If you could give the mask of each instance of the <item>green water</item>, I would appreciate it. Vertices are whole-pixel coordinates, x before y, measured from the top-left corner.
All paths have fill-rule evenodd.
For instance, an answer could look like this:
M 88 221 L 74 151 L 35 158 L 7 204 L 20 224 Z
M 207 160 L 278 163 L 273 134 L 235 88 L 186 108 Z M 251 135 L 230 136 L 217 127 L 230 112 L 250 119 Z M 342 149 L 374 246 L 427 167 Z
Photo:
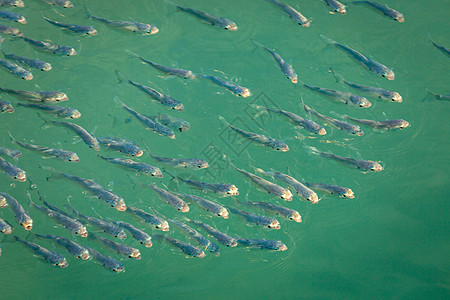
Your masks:
M 23 204 L 34 220 L 33 232 L 63 235 L 121 260 L 127 272 L 117 275 L 91 260 L 81 262 L 50 242 L 38 240 L 20 228 L 9 208 L 1 209 L 0 216 L 15 227 L 14 234 L 64 254 L 70 263 L 67 269 L 59 269 L 43 262 L 9 236 L 1 236 L 0 277 L 0 299 L 50 298 L 191 298 L 196 299 L 223 298 L 302 298 L 329 299 L 348 298 L 443 299 L 449 297 L 449 225 L 448 221 L 449 141 L 448 103 L 435 100 L 421 102 L 427 95 L 424 86 L 439 94 L 448 94 L 450 59 L 429 42 L 428 31 L 437 43 L 449 47 L 448 20 L 449 1 L 390 1 L 388 5 L 404 13 L 406 23 L 398 23 L 364 6 L 351 6 L 345 16 L 330 14 L 322 1 L 286 1 L 312 20 L 311 28 L 302 28 L 268 1 L 185 1 L 180 4 L 232 19 L 239 27 L 238 31 L 230 32 L 209 26 L 161 1 L 88 1 L 93 14 L 116 20 L 130 20 L 152 23 L 161 30 L 157 35 L 147 36 L 116 30 L 94 20 L 86 20 L 81 1 L 74 0 L 75 9 L 53 8 L 37 1 L 28 0 L 25 8 L 6 9 L 26 15 L 28 25 L 15 24 L 29 37 L 74 46 L 80 54 L 73 57 L 60 57 L 38 51 L 25 42 L 6 37 L 1 47 L 8 52 L 49 61 L 54 66 L 51 72 L 34 71 L 35 78 L 27 83 L 1 70 L 1 87 L 28 90 L 63 90 L 71 99 L 64 104 L 79 109 L 83 116 L 75 122 L 98 136 L 121 136 L 148 145 L 155 154 L 168 157 L 198 157 L 208 160 L 211 168 L 203 170 L 178 169 L 155 163 L 146 152 L 139 160 L 163 167 L 164 179 L 139 176 L 101 160 L 93 150 L 64 128 L 45 126 L 34 110 L 16 107 L 14 114 L 1 114 L 0 142 L 3 146 L 19 148 L 10 142 L 7 130 L 18 140 L 76 151 L 82 160 L 78 163 L 67 163 L 54 159 L 44 159 L 37 153 L 22 148 L 23 155 L 15 163 L 24 170 L 48 201 L 63 208 L 68 196 L 79 211 L 93 215 L 92 208 L 104 217 L 127 221 L 151 233 L 160 233 L 126 213 L 117 211 L 87 193 L 78 185 L 63 179 L 47 179 L 51 174 L 40 166 L 92 179 L 123 197 L 128 205 L 148 209 L 149 205 L 168 217 L 198 219 L 214 225 L 220 230 L 245 237 L 282 240 L 289 249 L 284 252 L 221 246 L 221 257 L 189 258 L 168 244 L 155 240 L 152 248 L 144 248 L 129 237 L 125 242 L 140 249 L 143 258 L 139 261 L 121 257 L 94 241 L 74 236 L 30 205 L 26 194 L 30 184 L 14 182 L 1 173 L 0 187 Z M 271 230 L 251 225 L 235 214 L 227 220 L 210 215 L 192 203 L 190 212 L 182 214 L 159 199 L 155 193 L 135 184 L 135 180 L 186 192 L 191 190 L 185 185 L 176 183 L 169 174 L 213 182 L 229 182 L 239 187 L 239 199 L 276 203 L 298 210 L 303 218 L 302 224 L 280 218 L 281 230 Z M 326 125 L 327 135 L 318 137 L 294 127 L 282 117 L 257 113 L 248 103 L 277 106 L 305 117 L 300 97 L 304 103 L 323 113 L 336 117 L 344 115 L 370 119 L 402 118 L 410 122 L 410 127 L 400 131 L 375 132 L 366 126 L 364 136 L 356 137 Z M 273 168 L 307 181 L 332 183 L 350 187 L 355 193 L 355 199 L 344 199 L 320 193 L 321 201 L 314 205 L 294 197 L 293 202 L 285 202 L 260 190 L 228 165 L 222 154 L 227 155 L 237 166 L 247 170 Z M 373 107 L 366 109 L 348 107 L 293 84 L 283 75 L 270 55 L 252 42 L 251 38 L 273 48 L 291 64 L 303 81 L 312 85 L 355 92 L 337 81 L 328 70 L 332 67 L 350 81 L 397 91 L 403 96 L 403 103 L 393 103 L 369 97 Z M 205 80 L 187 80 L 163 75 L 125 51 L 129 50 L 159 63 L 231 79 L 252 90 L 252 97 L 240 98 Z M 123 110 L 115 98 L 145 114 L 168 113 L 190 121 L 191 129 L 172 140 L 150 132 Z M 318 34 L 323 34 L 356 49 L 394 69 L 397 79 L 390 81 L 366 70 L 339 49 L 325 46 Z M 291 149 L 282 153 L 231 136 L 218 118 L 218 114 L 242 128 L 285 140 Z M 367 174 L 305 151 L 305 145 L 346 156 L 381 161 L 386 170 Z M 126 82 L 119 85 L 114 70 L 119 70 L 128 78 L 158 89 L 182 101 L 185 107 L 183 112 L 169 111 Z M 51 19 L 74 24 L 93 24 L 99 32 L 97 36 L 78 36 L 51 25 L 42 19 L 41 12 Z M 234 199 L 202 194 L 207 198 L 238 208 Z M 173 229 L 168 234 L 181 240 L 190 241 L 180 230 Z M 102 148 L 100 154 L 111 157 L 123 155 Z M 17 101 L 14 97 L 2 93 L 1 99 Z M 39 201 L 35 191 L 30 191 L 34 201 Z M 266 212 L 238 206 L 262 214 Z

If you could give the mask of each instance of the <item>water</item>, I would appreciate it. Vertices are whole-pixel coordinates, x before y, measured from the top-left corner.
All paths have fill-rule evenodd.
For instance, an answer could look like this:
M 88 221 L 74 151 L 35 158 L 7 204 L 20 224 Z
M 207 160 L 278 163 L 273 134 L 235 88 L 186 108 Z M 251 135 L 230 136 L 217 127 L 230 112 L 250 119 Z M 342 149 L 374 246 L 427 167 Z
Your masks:
M 287 252 L 273 252 L 254 249 L 221 247 L 221 257 L 209 255 L 202 259 L 188 258 L 170 245 L 155 240 L 153 248 L 145 249 L 129 238 L 126 242 L 140 249 L 143 258 L 139 261 L 122 258 L 92 240 L 75 237 L 28 204 L 29 183 L 12 182 L 5 174 L 0 177 L 1 190 L 10 193 L 24 205 L 34 219 L 33 232 L 64 235 L 121 260 L 127 272 L 116 274 L 91 261 L 79 261 L 49 242 L 38 240 L 19 227 L 9 209 L 1 209 L 0 215 L 15 227 L 15 234 L 65 254 L 70 266 L 62 270 L 40 261 L 10 236 L 3 238 L 0 269 L 2 298 L 77 298 L 81 291 L 89 291 L 89 298 L 181 298 L 355 298 L 444 298 L 449 296 L 449 227 L 445 213 L 448 209 L 449 128 L 447 103 L 434 100 L 421 102 L 427 96 L 424 86 L 439 94 L 448 94 L 449 59 L 429 42 L 428 31 L 437 43 L 449 47 L 447 14 L 450 1 L 391 1 L 388 5 L 403 12 L 406 22 L 401 24 L 362 6 L 348 8 L 347 16 L 332 15 L 321 1 L 288 2 L 313 21 L 310 28 L 302 28 L 267 1 L 191 1 L 178 3 L 230 18 L 238 24 L 239 31 L 230 32 L 209 26 L 161 1 L 138 1 L 134 3 L 90 1 L 88 5 L 93 14 L 116 20 L 133 20 L 155 24 L 161 30 L 157 35 L 147 36 L 120 31 L 86 18 L 81 2 L 74 1 L 75 9 L 53 8 L 37 1 L 29 0 L 24 8 L 6 9 L 26 15 L 28 25 L 15 24 L 29 37 L 74 46 L 80 54 L 74 57 L 60 57 L 40 52 L 18 39 L 6 38 L 1 47 L 6 51 L 50 61 L 54 69 L 49 72 L 34 71 L 35 79 L 27 83 L 3 71 L 1 86 L 16 89 L 65 91 L 71 99 L 65 105 L 80 109 L 83 117 L 74 121 L 98 136 L 119 136 L 146 143 L 156 155 L 168 157 L 199 157 L 210 161 L 211 169 L 193 171 L 168 167 L 155 163 L 146 152 L 139 160 L 163 167 L 164 179 L 140 176 L 103 161 L 71 132 L 57 126 L 45 126 L 34 110 L 17 107 L 15 113 L 2 115 L 0 137 L 2 145 L 19 148 L 9 142 L 8 130 L 18 140 L 76 151 L 82 160 L 78 163 L 67 163 L 54 159 L 44 159 L 37 153 L 25 149 L 17 163 L 50 202 L 64 209 L 69 196 L 72 204 L 83 213 L 128 221 L 150 233 L 157 232 L 126 213 L 115 211 L 74 183 L 53 177 L 42 166 L 92 179 L 123 197 L 127 204 L 146 209 L 149 205 L 168 217 L 200 219 L 226 232 L 252 238 L 280 239 L 288 246 Z M 178 184 L 169 174 L 202 180 L 234 183 L 240 188 L 239 200 L 268 201 L 299 210 L 304 221 L 300 224 L 277 217 L 281 222 L 281 230 L 270 230 L 248 225 L 242 218 L 233 215 L 227 220 L 211 216 L 192 203 L 190 213 L 183 215 L 159 199 L 155 193 L 138 185 L 136 181 L 167 186 L 171 190 L 190 191 L 186 185 Z M 327 125 L 328 134 L 320 137 L 312 136 L 278 116 L 257 113 L 248 103 L 276 106 L 303 115 L 301 97 L 304 103 L 325 114 L 337 117 L 347 114 L 359 118 L 375 119 L 402 118 L 410 122 L 411 128 L 381 133 L 364 126 L 365 135 L 357 138 Z M 279 170 L 308 181 L 334 183 L 352 188 L 357 198 L 349 200 L 320 193 L 321 200 L 316 206 L 296 198 L 288 203 L 259 190 L 239 173 L 230 168 L 222 154 L 227 155 L 238 167 L 251 171 L 256 167 Z M 273 48 L 293 66 L 303 81 L 312 85 L 355 92 L 337 81 L 328 70 L 332 67 L 350 81 L 397 91 L 404 97 L 404 103 L 391 103 L 370 97 L 372 108 L 360 109 L 333 102 L 313 92 L 294 85 L 283 75 L 270 55 L 253 43 L 251 38 Z M 139 61 L 125 49 L 157 62 L 231 79 L 250 89 L 254 95 L 244 99 L 206 81 L 167 77 Z M 190 121 L 191 129 L 172 140 L 155 135 L 120 108 L 120 101 L 146 114 L 167 113 Z M 337 48 L 325 46 L 318 34 L 323 34 L 366 54 L 394 69 L 397 78 L 391 82 L 366 70 Z M 219 119 L 219 115 L 242 128 L 284 140 L 290 145 L 290 152 L 282 153 L 231 136 Z M 309 153 L 304 145 L 346 156 L 382 161 L 384 172 L 367 174 Z M 186 109 L 180 113 L 169 111 L 126 82 L 119 84 L 114 71 L 119 69 L 127 78 L 158 89 L 183 102 Z M 69 23 L 94 25 L 99 33 L 95 37 L 78 36 L 51 25 L 42 19 L 41 12 L 48 18 Z M 235 199 L 203 195 L 224 204 L 236 206 Z M 189 242 L 180 230 L 170 230 L 170 235 Z M 102 148 L 101 154 L 110 157 L 121 155 Z M 17 101 L 14 97 L 2 93 L 2 99 Z M 38 201 L 36 192 L 30 191 L 34 201 Z

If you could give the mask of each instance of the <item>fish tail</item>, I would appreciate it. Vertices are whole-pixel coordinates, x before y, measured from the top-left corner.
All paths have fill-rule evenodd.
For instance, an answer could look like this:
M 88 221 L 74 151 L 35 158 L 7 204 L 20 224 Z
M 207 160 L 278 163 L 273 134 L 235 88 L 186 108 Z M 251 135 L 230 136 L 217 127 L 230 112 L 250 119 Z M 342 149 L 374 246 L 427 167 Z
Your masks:
M 92 16 L 90 11 L 86 5 L 84 5 L 84 7 L 86 14 L 86 18 L 91 18 Z
M 422 103 L 432 98 L 436 98 L 436 94 L 432 92 L 427 88 L 425 86 L 425 90 L 427 91 L 427 94 L 423 100 L 421 101 Z
M 341 82 L 339 81 L 345 82 L 345 81 L 344 77 L 340 74 L 335 72 L 333 68 L 330 68 L 329 71 L 330 72 L 332 73 L 336 80 L 336 82 Z
M 12 142 L 16 142 L 17 144 L 17 141 L 12 135 L 9 130 L 7 131 L 9 135 Z
M 269 175 L 270 175 L 271 172 L 267 172 L 260 168 L 254 168 L 255 171 L 262 174 Z
M 316 148 L 312 146 L 305 145 L 306 150 L 310 153 L 316 155 L 322 155 L 322 152 Z
M 223 116 L 220 115 L 218 116 L 219 120 L 220 120 L 228 126 L 231 127 L 231 124 L 228 123 Z
M 332 40 L 332 39 L 325 36 L 321 34 L 319 34 L 319 36 L 325 43 L 333 45 L 337 43 L 336 41 Z
M 117 70 L 115 70 L 115 73 L 118 80 L 118 84 L 120 84 L 125 81 L 126 82 L 130 81 L 126 78 L 126 77 L 121 71 Z
M 45 125 L 47 129 L 49 125 L 50 127 L 49 123 L 53 122 L 43 117 L 42 116 L 40 113 L 37 113 L 37 114 L 39 117 L 40 118 L 45 122 L 41 124 L 40 128 L 43 128 Z

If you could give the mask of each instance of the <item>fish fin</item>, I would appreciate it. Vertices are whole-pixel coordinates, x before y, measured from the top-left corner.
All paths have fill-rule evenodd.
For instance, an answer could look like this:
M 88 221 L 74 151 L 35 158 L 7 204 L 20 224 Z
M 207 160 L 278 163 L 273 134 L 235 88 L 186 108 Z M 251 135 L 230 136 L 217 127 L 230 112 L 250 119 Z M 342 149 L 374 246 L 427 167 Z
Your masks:
M 329 71 L 330 72 L 332 73 L 336 80 L 336 83 L 340 82 L 344 82 L 345 81 L 344 77 L 340 74 L 335 72 L 333 68 L 330 68 Z

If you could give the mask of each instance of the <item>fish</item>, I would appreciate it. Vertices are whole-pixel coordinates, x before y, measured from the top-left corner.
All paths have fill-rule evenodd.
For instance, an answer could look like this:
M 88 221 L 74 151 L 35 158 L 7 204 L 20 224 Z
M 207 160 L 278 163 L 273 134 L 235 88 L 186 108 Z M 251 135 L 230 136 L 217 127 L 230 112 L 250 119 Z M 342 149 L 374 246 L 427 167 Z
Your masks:
M 13 230 L 13 227 L 6 221 L 0 218 L 0 233 L 7 234 L 11 234 Z
M 15 240 L 23 244 L 33 250 L 33 252 L 44 260 L 52 264 L 61 268 L 64 268 L 68 266 L 68 264 L 66 258 L 60 254 L 56 252 L 47 249 L 35 243 L 29 242 L 22 239 L 17 236 L 14 236 Z
M 77 55 L 77 53 L 75 49 L 69 46 L 62 46 L 57 44 L 53 44 L 49 42 L 47 42 L 36 40 L 22 36 L 24 37 L 20 37 L 27 42 L 43 51 L 48 52 L 52 52 L 50 53 L 61 55 L 72 56 Z
M 88 190 L 93 194 L 99 199 L 104 201 L 119 211 L 125 211 L 127 208 L 123 198 L 106 189 L 97 183 L 91 180 L 92 179 L 87 179 L 73 175 L 58 172 L 57 174 L 68 179 L 73 181 L 79 184 L 83 187 Z
M 225 123 L 226 125 L 239 134 L 246 138 L 250 140 L 264 145 L 273 148 L 273 149 L 278 151 L 285 152 L 289 151 L 289 146 L 283 141 L 274 139 L 272 137 L 259 134 L 243 130 L 234 126 L 230 124 L 221 116 L 219 116 L 219 119 Z
M 234 208 L 230 207 L 226 207 L 233 213 L 241 216 L 249 222 L 253 223 L 257 225 L 274 229 L 280 229 L 281 227 L 279 221 L 273 218 L 262 216 L 252 213 Z
M 19 37 L 23 36 L 23 34 L 18 28 L 5 25 L 1 24 L 0 25 L 0 33 L 8 34 L 14 36 L 19 36 Z
M 432 92 L 426 88 L 425 88 L 429 94 L 433 96 L 436 100 L 448 100 L 446 101 L 450 100 L 450 93 L 449 95 L 445 95 L 437 94 Z M 423 102 L 426 98 L 423 98 L 425 99 L 421 102 Z
M 359 119 L 353 118 L 349 116 L 346 116 L 346 118 L 360 124 L 365 125 L 371 127 L 375 129 L 388 130 L 395 129 L 400 128 L 398 129 L 403 129 L 409 126 L 409 122 L 402 119 L 388 119 L 383 121 L 379 121 L 364 119 Z
M 194 159 L 185 159 L 171 158 L 159 157 L 155 155 L 149 151 L 150 156 L 155 160 L 162 163 L 172 165 L 177 167 L 192 168 L 200 169 L 209 168 L 209 164 L 205 161 L 206 160 L 193 158 Z
M 364 133 L 362 129 L 359 126 L 351 124 L 347 122 L 338 120 L 321 114 L 315 111 L 305 104 L 304 107 L 305 111 L 316 116 L 317 117 L 323 120 L 328 122 L 330 124 L 341 130 L 347 131 L 352 134 L 359 136 L 362 136 Z
M 371 59 L 357 51 L 349 47 L 335 41 L 323 35 L 319 35 L 324 42 L 328 44 L 333 45 L 347 53 L 353 58 L 364 66 L 369 70 L 386 78 L 389 80 L 395 80 L 395 75 L 392 69 L 372 59 Z
M 14 112 L 14 108 L 11 104 L 11 103 L 0 99 L 0 112 L 5 112 L 12 113 Z
M 245 246 L 254 246 L 259 248 L 264 249 L 279 251 L 285 251 L 287 250 L 287 246 L 285 244 L 278 240 L 274 240 L 256 239 L 248 239 L 240 237 L 237 237 L 238 243 L 239 243 Z
M 63 23 L 56 21 L 51 20 L 45 17 L 42 17 L 49 23 L 62 28 L 67 29 L 76 33 L 84 34 L 89 35 L 96 35 L 97 31 L 94 27 L 90 26 L 77 25 L 71 24 Z
M 2 19 L 9 20 L 17 22 L 24 24 L 28 23 L 27 22 L 24 16 L 21 15 L 16 13 L 0 10 L 0 18 Z
M 147 248 L 152 247 L 152 239 L 150 235 L 128 223 L 121 221 L 114 221 L 114 224 L 129 231 L 132 235 L 133 237 Z
M 130 169 L 135 170 L 141 173 L 148 174 L 155 177 L 162 178 L 163 176 L 162 172 L 161 171 L 158 167 L 155 167 L 145 163 L 136 162 L 130 159 L 116 158 L 110 158 L 99 155 L 101 158 L 111 163 L 123 166 Z
M 238 189 L 235 185 L 231 184 L 217 183 L 209 183 L 192 180 L 188 179 L 184 179 L 180 177 L 177 178 L 190 185 L 203 190 L 206 190 L 223 195 L 230 196 L 235 196 L 239 195 Z
M 346 198 L 353 199 L 354 197 L 354 192 L 350 189 L 348 188 L 335 185 L 326 184 L 322 183 L 316 183 L 304 182 L 306 183 L 304 184 L 313 189 L 315 189 L 327 192 L 331 194 L 335 194 L 341 197 Z
M 200 19 L 209 23 L 214 26 L 217 26 L 226 30 L 235 31 L 238 29 L 236 23 L 228 19 L 211 15 L 211 14 L 203 12 L 190 8 L 182 7 L 177 5 L 176 7 L 181 11 L 186 12 Z
M 384 169 L 382 165 L 378 162 L 367 160 L 363 160 L 355 159 L 350 157 L 346 157 L 340 156 L 330 153 L 323 152 L 318 150 L 318 149 L 313 147 L 309 147 L 310 150 L 313 154 L 332 159 L 340 162 L 347 165 L 354 167 L 358 169 L 370 171 L 381 171 Z
M 175 139 L 175 135 L 173 131 L 169 128 L 157 122 L 156 122 L 142 114 L 123 104 L 122 108 L 127 111 L 134 116 L 140 121 L 148 128 L 154 132 L 162 136 L 166 136 L 172 139 Z
M 346 6 L 341 3 L 335 0 L 324 0 L 326 4 L 336 12 L 337 12 L 343 15 L 346 13 Z
M 74 152 L 61 149 L 57 149 L 44 146 L 37 145 L 25 143 L 21 142 L 17 140 L 9 133 L 12 141 L 25 148 L 39 152 L 44 155 L 54 157 L 63 160 L 71 162 L 79 162 L 80 160 L 77 154 Z
M 177 239 L 164 235 L 159 234 L 155 234 L 154 237 L 165 240 L 178 248 L 183 252 L 188 255 L 199 258 L 203 258 L 205 255 L 204 251 L 192 245 Z
M 287 201 L 292 201 L 292 194 L 290 190 L 282 187 L 266 180 L 262 178 L 244 170 L 240 169 L 235 166 L 230 162 L 235 169 L 249 178 L 257 185 L 267 191 L 267 192 Z
M 292 7 L 284 3 L 277 0 L 268 0 L 271 2 L 276 5 L 284 11 L 293 19 L 300 25 L 303 27 L 309 27 L 310 25 L 310 21 L 299 12 Z
M 150 65 L 160 71 L 168 75 L 173 75 L 181 77 L 187 79 L 195 79 L 196 77 L 194 73 L 190 70 L 188 70 L 177 68 L 170 67 L 162 65 L 144 58 L 140 56 L 136 55 L 137 57 L 145 63 Z
M 0 6 L 8 6 L 21 7 L 25 7 L 24 2 L 21 0 L 0 0 Z
M 58 106 L 54 105 L 50 105 L 34 103 L 17 103 L 17 105 L 30 108 L 38 109 L 46 112 L 63 118 L 72 119 L 76 119 L 80 117 L 81 117 L 81 113 L 76 109 L 75 108 Z
M 386 99 L 390 100 L 394 102 L 402 102 L 402 96 L 397 92 L 390 91 L 382 88 L 366 86 L 354 83 L 349 82 L 345 80 L 343 80 L 344 83 L 353 88 L 360 90 L 360 91 L 374 95 L 380 98 Z
M 33 221 L 32 219 L 22 206 L 16 199 L 9 195 L 10 194 L 0 192 L 0 196 L 3 196 L 7 201 L 9 205 L 12 209 L 15 215 L 17 222 L 23 227 L 27 230 L 29 231 L 32 229 L 33 225 Z
M 105 220 L 101 218 L 96 218 L 91 216 L 85 215 L 76 210 L 74 207 L 70 205 L 70 206 L 72 210 L 75 215 L 82 218 L 88 222 L 89 223 L 99 228 L 104 232 L 110 234 L 110 235 L 120 239 L 126 239 L 126 234 L 124 230 L 118 226 Z
M 182 119 L 170 116 L 170 115 L 158 113 L 156 116 L 146 116 L 156 122 L 160 123 L 161 124 L 177 130 L 181 132 L 184 132 L 190 129 L 190 123 Z
M 161 198 L 166 200 L 169 204 L 177 209 L 182 212 L 185 213 L 189 211 L 189 207 L 187 203 L 179 197 L 178 196 L 158 187 L 154 184 L 148 185 L 142 184 L 142 186 L 149 188 L 155 191 Z
M 199 245 L 201 245 L 206 250 L 210 251 L 211 253 L 215 253 L 216 256 L 219 256 L 219 247 L 214 243 L 205 237 L 196 230 L 184 223 L 177 220 L 168 219 L 168 221 L 174 224 L 185 231 L 197 241 Z
M 163 105 L 168 107 L 174 110 L 181 111 L 183 111 L 184 107 L 182 103 L 179 101 L 167 95 L 165 95 L 149 87 L 140 84 L 130 80 L 128 82 L 132 85 L 137 87 L 149 95 L 150 95 L 150 97 Z
M 153 215 L 138 208 L 129 206 L 127 209 L 127 211 L 132 213 L 146 222 L 153 225 L 156 229 L 160 229 L 162 231 L 169 231 L 169 225 L 167 221 L 157 216 Z
M 282 115 L 288 117 L 294 124 L 299 125 L 305 129 L 315 134 L 321 135 L 325 135 L 326 134 L 326 130 L 322 126 L 311 120 L 306 119 L 291 112 L 276 108 L 272 108 L 260 106 L 252 104 L 251 106 L 258 109 L 262 109 Z
M 41 60 L 20 56 L 17 55 L 12 53 L 8 54 L 3 52 L 5 58 L 17 61 L 18 62 L 28 65 L 30 67 L 39 69 L 42 71 L 50 71 L 52 68 L 51 64 Z
M 450 48 L 447 48 L 434 42 L 431 37 L 430 33 L 429 32 L 429 37 L 431 42 L 434 46 L 440 50 L 445 54 L 449 55 L 450 57 Z
M 0 147 L 0 155 L 6 155 L 12 158 L 17 158 L 21 156 L 22 155 L 21 151 L 14 149 L 7 148 L 3 147 Z
M 365 4 L 372 7 L 373 8 L 387 16 L 399 22 L 403 23 L 404 21 L 404 15 L 399 12 L 393 9 L 392 9 L 385 5 L 370 1 L 351 1 L 352 4 Z
M 5 197 L 1 195 L 0 196 L 0 208 L 4 208 L 8 206 L 8 203 Z
M 66 0 L 42 0 L 48 4 L 57 6 L 61 6 L 65 8 L 74 8 L 74 5 L 70 2 L 72 1 Z
M 72 241 L 64 237 L 55 235 L 43 235 L 34 233 L 37 237 L 47 239 L 52 241 L 58 244 L 67 249 L 69 253 L 78 258 L 84 260 L 86 260 L 90 258 L 89 251 L 84 247 L 75 242 Z
M 263 174 L 274 177 L 285 182 L 295 189 L 298 195 L 302 196 L 304 198 L 314 204 L 318 203 L 319 199 L 317 194 L 312 190 L 299 181 L 292 177 L 286 174 L 284 174 L 280 172 L 272 170 L 273 171 L 265 171 L 259 168 L 255 170 Z
M 131 258 L 137 259 L 141 259 L 141 255 L 139 250 L 137 249 L 124 244 L 118 243 L 106 238 L 99 236 L 96 238 L 99 240 L 104 244 L 118 253 L 128 257 Z
M 347 104 L 353 104 L 357 106 L 365 108 L 369 108 L 371 106 L 371 102 L 365 98 L 351 93 L 347 93 L 336 90 L 314 86 L 309 85 L 303 83 L 304 86 L 309 89 L 317 92 L 321 94 L 332 98 L 339 102 L 341 102 Z
M 195 202 L 205 210 L 224 218 L 224 219 L 228 219 L 228 212 L 226 208 L 216 203 L 201 197 L 193 195 L 176 193 L 178 196 Z
M 121 262 L 113 258 L 100 253 L 94 249 L 90 247 L 86 247 L 92 257 L 93 257 L 100 263 L 105 267 L 117 273 L 124 272 L 125 270 Z
M 28 81 L 33 79 L 33 76 L 31 72 L 23 68 L 18 65 L 7 60 L 0 59 L 0 66 L 7 70 L 14 75 L 22 78 Z
M 245 87 L 240 86 L 235 83 L 231 81 L 227 81 L 220 78 L 208 75 L 200 74 L 199 75 L 200 77 L 205 78 L 210 80 L 217 85 L 225 88 L 229 90 L 238 96 L 243 96 L 241 97 L 245 98 L 252 95 L 249 89 Z
M 26 181 L 26 172 L 18 167 L 12 164 L 0 157 L 0 167 L 4 172 L 15 180 L 22 182 Z
M 279 54 L 258 42 L 253 40 L 255 43 L 263 48 L 272 55 L 275 60 L 278 64 L 282 71 L 292 83 L 297 84 L 298 82 L 298 76 L 292 66 L 287 63 Z
M 196 220 L 192 221 L 188 219 L 191 222 L 201 227 L 215 238 L 221 243 L 227 246 L 228 247 L 236 247 L 237 245 L 237 239 L 224 233 L 219 231 L 220 230 L 215 229 L 209 225 L 200 221 Z
M 41 117 L 45 122 L 49 122 L 54 124 L 68 128 L 75 132 L 88 146 L 96 151 L 100 151 L 100 147 L 98 142 L 96 138 L 85 129 L 81 126 L 74 123 L 69 122 L 59 121 L 47 120 Z
M 59 91 L 35 91 L 15 90 L 11 89 L 3 88 L 0 87 L 0 91 L 14 95 L 25 99 L 26 100 L 37 102 L 53 102 L 66 101 L 69 99 L 67 95 L 63 92 Z
M 125 154 L 138 157 L 142 156 L 143 152 L 137 144 L 132 141 L 124 139 L 117 137 L 101 137 L 96 139 L 103 145 L 110 149 L 121 152 Z
M 281 206 L 269 203 L 263 202 L 257 202 L 249 201 L 245 202 L 237 201 L 240 203 L 258 208 L 262 208 L 266 210 L 271 211 L 277 214 L 285 217 L 296 222 L 302 222 L 302 219 L 300 214 L 298 211 Z
M 112 20 L 106 19 L 102 17 L 91 15 L 91 14 L 85 4 L 84 8 L 85 7 L 88 17 L 102 22 L 108 25 L 119 29 L 126 30 L 134 32 L 138 32 L 149 35 L 155 34 L 159 32 L 159 29 L 155 26 L 154 25 L 137 22 Z

